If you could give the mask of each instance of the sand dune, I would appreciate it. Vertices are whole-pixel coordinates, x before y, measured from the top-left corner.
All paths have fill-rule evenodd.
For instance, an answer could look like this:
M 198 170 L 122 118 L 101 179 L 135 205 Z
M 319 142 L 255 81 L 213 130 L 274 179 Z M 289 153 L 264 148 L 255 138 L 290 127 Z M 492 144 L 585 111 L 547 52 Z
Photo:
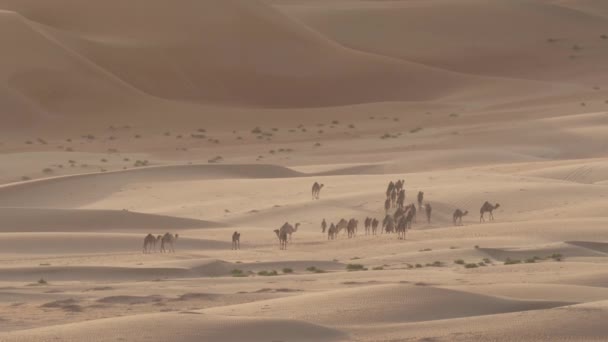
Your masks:
M 240 305 L 238 309 L 228 307 L 210 310 L 217 313 L 250 316 L 287 317 L 337 326 L 349 324 L 373 324 L 427 321 L 469 316 L 488 315 L 516 311 L 534 310 L 566 305 L 568 303 L 552 302 L 531 302 L 508 300 L 470 294 L 463 292 L 445 290 L 424 286 L 392 285 L 379 285 L 379 286 L 340 290 L 330 293 L 317 294 L 272 300 L 264 302 Z M 445 310 L 435 310 L 439 302 Z
M 223 226 L 218 223 L 189 219 L 137 213 L 126 211 L 91 210 L 52 209 L 38 208 L 0 208 L 0 214 L 3 218 L 4 224 L 1 232 L 109 232 L 113 231 L 128 232 L 148 232 L 170 230 L 174 231 L 184 229 L 215 227 Z
M 359 342 L 442 341 L 603 341 L 606 335 L 608 226 L 608 173 L 606 135 L 608 131 L 608 79 L 604 71 L 608 53 L 608 7 L 600 0 L 534 0 L 500 1 L 464 0 L 400 1 L 326 0 L 0 0 L 0 165 L 0 341 L 355 341 Z M 420 190 L 433 211 L 429 222 L 422 206 L 404 240 L 393 234 L 366 235 L 363 224 L 367 216 L 382 220 L 388 182 L 405 179 L 406 204 L 414 203 Z M 141 253 L 145 234 L 179 233 L 174 253 Z M 355 238 L 343 233 L 331 241 L 320 222 L 335 223 L 343 218 L 359 220 Z M 274 231 L 287 222 L 300 224 L 283 250 Z M 491 220 L 480 222 L 479 209 L 485 201 L 500 204 Z M 468 210 L 460 227 L 452 223 L 455 209 Z M 324 184 L 319 200 L 310 196 L 313 182 Z M 240 232 L 240 249 L 231 249 L 233 232 Z
M 233 318 L 194 313 L 190 314 L 186 312 L 111 319 L 101 321 L 81 323 L 8 334 L 0 335 L 3 341 L 31 341 L 50 336 L 55 336 L 64 341 L 80 341 L 84 339 L 95 341 L 114 341 L 118 338 L 124 338 L 133 341 L 167 340 L 180 341 L 220 340 L 225 341 L 263 341 L 274 340 L 307 341 L 311 339 L 318 341 L 348 341 L 347 334 L 321 326 L 303 322 L 283 319 L 243 318 Z M 156 330 L 159 325 L 164 327 L 162 332 Z M 276 330 L 277 325 L 282 328 Z
M 487 2 L 478 0 L 419 2 L 396 2 L 332 1 L 330 6 L 317 2 L 305 2 L 274 0 L 277 7 L 338 42 L 350 47 L 379 54 L 418 62 L 450 70 L 480 75 L 488 75 L 593 85 L 606 81 L 599 71 L 608 51 L 599 36 L 608 28 L 607 17 L 599 15 L 606 6 L 598 2 L 572 1 L 549 1 L 527 0 L 516 4 L 505 2 Z M 513 25 L 514 19 L 519 25 Z

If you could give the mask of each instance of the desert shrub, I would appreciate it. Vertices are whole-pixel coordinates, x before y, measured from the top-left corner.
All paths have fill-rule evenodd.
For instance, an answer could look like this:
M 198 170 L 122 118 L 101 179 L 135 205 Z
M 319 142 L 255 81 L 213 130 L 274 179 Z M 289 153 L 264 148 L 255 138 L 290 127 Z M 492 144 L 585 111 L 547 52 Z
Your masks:
M 504 263 L 504 265 L 508 265 L 519 264 L 521 263 L 521 260 L 516 260 L 508 258 L 507 258 Z
M 421 268 L 424 267 L 420 264 L 415 264 L 415 268 Z
M 463 267 L 468 268 L 477 268 L 478 266 L 477 264 L 473 263 L 468 263 Z
M 372 270 L 384 270 L 384 267 L 380 266 L 376 266 L 378 267 L 373 267 Z
M 293 273 L 293 269 L 289 268 L 283 268 L 282 272 L 286 274 Z
M 444 264 L 440 261 L 434 261 L 433 263 L 427 264 L 427 266 L 432 267 L 442 267 L 443 265 Z
M 262 132 L 262 130 L 258 127 L 254 127 L 256 128 L 252 129 L 251 133 L 254 134 L 261 134 Z
M 346 270 L 351 271 L 358 271 L 367 270 L 363 265 L 359 264 L 349 264 L 346 266 Z
M 260 276 L 277 276 L 278 274 L 276 270 L 268 271 L 264 271 L 266 270 L 256 273 Z
M 55 171 L 53 169 L 49 168 L 44 168 L 42 171 L 43 173 L 47 174 L 51 174 Z
M 40 278 L 37 282 L 38 284 L 43 285 L 47 285 L 48 283 L 44 278 Z
M 325 271 L 317 268 L 315 266 L 311 266 L 305 269 L 308 271 L 314 273 L 325 273 Z
M 223 157 L 221 156 L 217 156 L 213 158 L 208 160 L 209 163 L 218 163 L 222 161 L 223 159 Z
M 458 259 L 454 261 L 455 264 L 464 265 L 465 263 L 465 261 L 461 259 Z
M 410 133 L 416 133 L 422 130 L 422 129 L 421 127 L 417 127 L 415 128 L 411 130 L 410 129 Z
M 491 264 L 492 263 L 490 259 L 489 258 L 485 258 L 484 257 L 483 262 L 487 264 Z
M 31 180 L 31 178 L 27 176 L 22 176 L 21 179 L 22 181 L 26 181 Z
M 103 158 L 100 160 L 102 163 L 106 163 L 109 161 L 107 159 Z
M 562 255 L 558 253 L 555 253 L 551 255 L 550 258 L 555 260 L 556 261 L 560 261 L 564 258 L 563 257 Z
M 242 270 L 238 269 L 235 269 L 231 271 L 232 276 L 235 277 L 245 277 L 246 275 Z

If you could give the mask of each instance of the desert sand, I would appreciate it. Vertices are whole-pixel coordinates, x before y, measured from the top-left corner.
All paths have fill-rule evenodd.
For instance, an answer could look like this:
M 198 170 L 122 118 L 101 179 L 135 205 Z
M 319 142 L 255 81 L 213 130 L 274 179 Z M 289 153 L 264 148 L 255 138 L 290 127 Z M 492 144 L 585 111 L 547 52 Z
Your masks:
M 0 341 L 291 341 L 605 341 L 608 337 L 608 73 L 608 2 L 595 0 L 107 0 L 0 0 Z M 430 223 L 421 209 L 403 241 L 394 234 L 365 235 L 363 223 L 367 216 L 382 220 L 388 182 L 404 179 L 407 204 L 414 203 L 419 190 L 433 210 Z M 342 231 L 334 241 L 321 231 L 321 220 L 336 224 L 341 218 L 360 220 L 355 238 Z M 173 253 L 160 253 L 160 241 L 150 253 L 142 253 L 145 235 L 178 234 Z M 300 225 L 283 251 L 274 232 L 286 222 Z M 479 222 L 483 202 L 499 203 L 492 221 Z M 453 225 L 454 210 L 468 211 L 460 226 Z M 314 182 L 325 184 L 317 201 L 310 196 Z M 233 251 L 231 236 L 240 232 L 240 249 Z

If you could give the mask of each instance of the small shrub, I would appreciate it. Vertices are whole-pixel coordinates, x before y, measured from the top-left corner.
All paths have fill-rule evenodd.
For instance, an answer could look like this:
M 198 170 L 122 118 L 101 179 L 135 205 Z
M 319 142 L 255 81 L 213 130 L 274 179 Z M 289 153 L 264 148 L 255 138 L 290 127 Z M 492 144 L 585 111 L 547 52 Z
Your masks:
M 420 252 L 428 252 L 433 250 L 429 248 L 428 248 L 424 249 L 418 251 Z
M 43 285 L 47 285 L 48 283 L 44 278 L 40 278 L 37 282 L 38 284 Z
M 461 259 L 457 259 L 459 260 L 455 260 L 454 263 L 460 265 L 464 265 L 465 263 L 465 261 Z
M 416 133 L 422 130 L 422 128 L 420 127 L 416 127 L 418 128 L 415 128 L 411 130 L 410 129 L 410 133 Z
M 324 273 L 326 272 L 322 270 L 315 267 L 315 266 L 311 266 L 305 269 L 308 271 L 314 273 Z
M 490 264 L 492 263 L 490 259 L 488 258 L 484 258 L 483 261 L 485 264 Z
M 464 267 L 469 269 L 472 268 L 477 268 L 478 266 L 477 264 L 473 263 L 467 263 Z
M 516 260 L 508 258 L 507 258 L 504 263 L 504 265 L 508 265 L 519 264 L 521 263 L 521 260 Z
M 434 261 L 433 263 L 429 264 L 427 264 L 427 266 L 432 267 L 442 267 L 443 265 L 444 264 L 440 261 Z
M 420 264 L 417 264 L 416 263 L 415 268 L 421 268 L 424 267 Z
M 278 274 L 276 270 L 270 271 L 264 271 L 266 270 L 256 273 L 260 276 L 277 276 Z
M 378 267 L 373 267 L 372 270 L 377 270 L 375 271 L 380 270 L 384 270 L 384 267 L 380 266 L 376 266 Z
M 564 258 L 563 257 L 562 255 L 558 253 L 555 253 L 551 255 L 550 258 L 555 260 L 556 261 L 560 261 Z
M 106 163 L 109 161 L 107 159 L 103 158 L 100 160 L 102 163 Z
M 536 261 L 536 259 L 534 258 L 529 258 L 525 260 L 525 263 L 535 263 Z
M 346 266 L 346 270 L 351 271 L 357 271 L 368 270 L 363 265 L 359 264 L 349 264 Z
M 261 134 L 262 132 L 262 130 L 258 127 L 254 128 L 251 132 L 253 134 Z
M 232 276 L 235 277 L 245 277 L 246 275 L 242 270 L 238 269 L 235 269 L 231 271 Z
M 289 268 L 284 268 L 282 271 L 283 273 L 288 274 L 293 273 L 293 269 Z
M 49 168 L 44 168 L 42 171 L 43 173 L 48 174 L 52 174 L 54 172 L 53 169 Z
M 138 134 L 137 134 L 133 137 L 136 139 L 140 139 L 142 136 Z

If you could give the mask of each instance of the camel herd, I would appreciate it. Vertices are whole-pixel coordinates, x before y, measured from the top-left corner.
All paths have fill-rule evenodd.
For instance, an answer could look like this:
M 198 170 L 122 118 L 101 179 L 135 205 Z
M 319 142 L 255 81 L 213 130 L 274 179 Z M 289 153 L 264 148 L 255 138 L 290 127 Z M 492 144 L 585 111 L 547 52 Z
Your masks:
M 155 236 L 149 233 L 144 239 L 143 249 L 143 253 L 146 254 L 152 253 L 157 251 L 156 247 L 159 243 L 159 248 L 158 252 L 163 253 L 175 253 L 174 244 L 177 240 L 179 236 L 178 233 L 174 235 L 168 232 L 162 235 Z
M 417 213 L 424 211 L 427 223 L 431 224 L 432 208 L 430 203 L 424 201 L 424 192 L 420 191 L 417 195 L 417 206 L 413 203 L 406 205 L 405 180 L 390 181 L 387 188 L 384 208 L 385 214 L 379 234 L 389 234 L 396 233 L 399 240 L 405 240 L 407 233 L 417 221 Z M 336 223 L 328 224 L 325 218 L 321 222 L 322 234 L 327 233 L 328 240 L 336 240 L 341 232 L 346 232 L 348 238 L 356 238 L 359 222 L 355 217 L 348 220 L 342 218 Z M 167 234 L 155 236 L 149 233 L 144 239 L 143 252 L 145 254 L 156 252 L 156 247 L 160 243 L 159 253 L 174 253 L 174 243 L 178 238 L 178 234 L 165 233 Z M 292 225 L 286 221 L 280 228 L 273 230 L 279 241 L 280 250 L 287 250 L 287 244 L 291 241 L 293 233 L 297 232 L 300 223 Z M 364 221 L 365 235 L 377 236 L 380 222 L 376 217 L 366 217 Z M 485 214 L 488 213 L 488 220 L 494 221 L 493 211 L 500 207 L 499 203 L 493 204 L 487 201 L 480 207 L 480 222 L 485 222 Z M 458 226 L 463 225 L 462 218 L 467 215 L 469 211 L 458 208 L 453 212 L 453 225 Z M 320 197 L 320 192 L 324 185 L 314 182 L 312 189 L 312 198 L 317 201 Z M 236 231 L 232 235 L 232 250 L 240 250 L 240 233 Z

